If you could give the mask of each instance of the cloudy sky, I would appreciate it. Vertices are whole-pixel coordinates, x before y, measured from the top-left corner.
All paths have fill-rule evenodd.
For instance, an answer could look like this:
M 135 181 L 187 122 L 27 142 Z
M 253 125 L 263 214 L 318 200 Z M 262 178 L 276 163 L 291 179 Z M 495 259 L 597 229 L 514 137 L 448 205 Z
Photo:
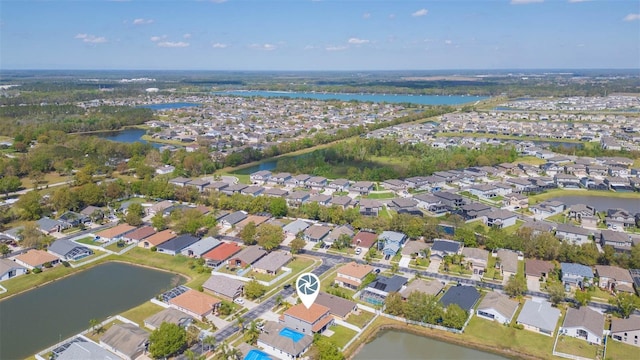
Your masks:
M 71 0 L 34 1 L 30 0 L 0 0 L 0 69 L 142 69 L 205 70 L 374 70 L 598 68 L 640 68 L 640 2 L 636 0 L 442 0 L 438 1 L 368 0 L 134 0 L 129 1 Z

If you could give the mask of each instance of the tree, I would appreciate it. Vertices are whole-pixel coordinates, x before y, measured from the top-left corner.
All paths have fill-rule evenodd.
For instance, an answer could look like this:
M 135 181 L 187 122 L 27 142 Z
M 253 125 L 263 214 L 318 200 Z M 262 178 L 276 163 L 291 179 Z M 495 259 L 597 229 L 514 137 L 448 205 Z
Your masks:
M 352 238 L 347 234 L 342 234 L 334 241 L 333 246 L 338 249 L 341 249 L 345 248 L 350 247 Z
M 296 237 L 296 238 L 292 240 L 290 244 L 289 244 L 291 251 L 292 254 L 296 254 L 300 252 L 304 247 L 306 245 L 306 241 L 300 237 Z
M 214 348 L 216 341 L 215 337 L 211 336 L 212 335 L 208 335 L 202 339 L 202 342 L 203 346 L 206 346 L 207 351 Z
M 252 221 L 247 224 L 244 227 L 240 232 L 240 237 L 243 241 L 245 245 L 253 245 L 257 243 L 256 238 L 255 240 L 256 230 L 257 228 L 255 223 Z
M 344 360 L 345 358 L 338 347 L 331 341 L 327 337 L 321 336 L 317 336 L 314 340 L 314 345 L 316 349 L 318 354 L 314 358 L 318 360 Z
M 157 212 L 151 219 L 151 223 L 154 228 L 158 231 L 161 231 L 167 228 L 167 220 L 164 216 L 162 212 Z
M 522 296 L 526 290 L 526 284 L 525 280 L 521 277 L 517 276 L 511 276 L 507 282 L 504 288 L 505 293 L 511 297 L 515 297 Z
M 243 333 L 245 332 L 245 321 L 246 321 L 243 317 L 238 314 L 237 316 L 236 314 L 236 318 L 239 330 Z
M 21 218 L 28 220 L 37 220 L 41 218 L 43 210 L 41 203 L 42 201 L 42 197 L 38 191 L 31 191 L 21 196 L 15 204 L 15 208 L 19 211 Z
M 100 334 L 103 330 L 104 332 L 104 327 L 103 327 L 101 322 L 94 318 L 92 319 L 90 319 L 89 322 L 90 327 L 94 334 Z
M 257 327 L 256 321 L 254 319 L 250 324 L 249 328 L 248 329 L 245 333 L 244 338 L 245 342 L 251 345 L 256 345 L 258 338 L 260 334 L 260 330 Z
M 164 358 L 176 353 L 181 349 L 185 347 L 187 343 L 187 331 L 176 324 L 164 322 L 155 330 L 150 334 L 149 341 L 150 342 L 149 351 L 154 358 Z
M 244 292 L 248 299 L 256 299 L 264 295 L 266 291 L 266 287 L 259 283 L 255 280 L 253 280 L 246 283 L 244 288 Z
M 2 254 L 2 256 L 5 256 L 12 252 L 8 245 L 3 243 L 4 244 L 0 244 L 0 254 Z
M 24 225 L 22 230 L 18 233 L 21 238 L 21 245 L 24 247 L 33 247 L 38 248 L 44 242 L 45 238 L 43 233 L 39 230 L 34 222 L 29 222 Z
M 271 199 L 270 205 L 269 207 L 271 215 L 275 217 L 279 217 L 286 216 L 288 212 L 288 209 L 287 204 L 285 199 L 278 197 L 280 198 L 275 198 Z
M 467 319 L 468 315 L 466 311 L 456 304 L 451 304 L 447 307 L 442 320 L 442 324 L 446 327 L 458 329 L 462 329 Z
M 391 315 L 399 316 L 403 316 L 403 303 L 402 298 L 399 293 L 393 292 L 388 295 L 385 300 L 385 312 Z
M 549 293 L 552 304 L 557 306 L 560 302 L 564 301 L 565 297 L 565 292 L 564 287 L 561 283 L 556 283 L 554 284 L 548 288 L 548 293 Z
M 10 193 L 19 190 L 22 185 L 21 181 L 20 180 L 17 176 L 6 176 L 1 178 L 0 179 L 0 193 L 4 193 L 6 197 Z
M 256 236 L 257 243 L 269 252 L 279 247 L 284 239 L 284 234 L 282 228 L 276 225 L 268 224 L 263 224 L 257 229 Z
M 612 305 L 616 306 L 618 312 L 622 318 L 629 318 L 630 314 L 634 312 L 636 308 L 640 307 L 640 301 L 636 295 L 632 294 L 622 293 L 618 293 L 615 298 L 610 299 L 609 302 Z
M 577 290 L 574 296 L 575 299 L 579 306 L 584 306 L 588 304 L 591 300 L 592 295 L 589 291 Z
M 205 228 L 208 229 L 214 226 L 216 222 L 215 218 L 209 215 L 204 215 L 197 209 L 187 209 L 182 211 L 178 210 L 173 212 L 171 216 L 175 223 L 173 227 L 178 233 L 183 234 L 187 233 L 189 234 L 196 235 L 198 231 Z
M 138 226 L 143 223 L 142 218 L 144 211 L 143 206 L 139 203 L 131 203 L 127 210 L 127 213 L 125 217 L 125 221 L 130 225 L 134 226 Z

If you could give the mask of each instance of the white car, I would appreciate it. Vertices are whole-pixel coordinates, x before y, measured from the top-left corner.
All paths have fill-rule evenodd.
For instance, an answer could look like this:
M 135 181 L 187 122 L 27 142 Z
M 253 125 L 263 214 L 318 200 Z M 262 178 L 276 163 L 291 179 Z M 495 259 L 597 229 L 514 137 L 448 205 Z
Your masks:
M 240 298 L 236 298 L 235 300 L 234 298 L 234 303 L 241 305 L 244 304 L 244 299 Z
M 361 253 L 361 248 L 356 248 L 355 253 L 356 255 L 360 255 Z

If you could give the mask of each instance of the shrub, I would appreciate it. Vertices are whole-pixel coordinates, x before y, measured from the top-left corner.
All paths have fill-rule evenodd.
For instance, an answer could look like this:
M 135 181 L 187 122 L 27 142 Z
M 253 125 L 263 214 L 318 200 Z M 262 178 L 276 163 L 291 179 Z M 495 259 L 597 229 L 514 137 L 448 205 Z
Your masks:
M 62 261 L 62 265 L 65 267 L 70 267 L 70 266 L 69 262 L 65 261 Z
M 153 252 L 156 252 L 157 250 L 157 249 L 154 245 L 153 248 L 152 246 L 150 250 Z
M 34 268 L 32 272 L 35 274 L 41 273 L 43 271 L 39 268 Z
M 47 268 L 51 268 L 54 266 L 50 263 L 52 262 L 45 262 L 43 265 L 43 267 Z

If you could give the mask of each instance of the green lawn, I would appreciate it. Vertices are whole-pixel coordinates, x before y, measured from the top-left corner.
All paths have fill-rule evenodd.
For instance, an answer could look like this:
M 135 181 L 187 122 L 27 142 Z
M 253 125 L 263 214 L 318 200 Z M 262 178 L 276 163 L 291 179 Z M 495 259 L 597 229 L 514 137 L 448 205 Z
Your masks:
M 332 342 L 339 348 L 341 349 L 357 334 L 356 331 L 347 328 L 342 326 L 335 325 L 328 328 L 335 333 L 327 339 L 329 339 Z
M 471 275 L 471 271 L 467 268 L 458 264 L 453 264 L 449 265 L 449 271 L 444 271 L 444 263 L 442 263 L 440 267 L 440 272 L 447 273 L 455 275 Z
M 182 274 L 189 277 L 189 280 L 186 285 L 195 289 L 210 277 L 210 272 L 202 273 L 198 273 L 195 269 L 191 269 L 191 265 L 194 260 L 181 255 L 176 256 L 172 256 L 161 254 L 137 247 L 135 247 L 124 254 L 117 257 L 116 258 L 125 260 L 135 264 L 138 264 L 166 270 L 172 272 Z
M 103 255 L 105 254 L 105 252 L 97 250 L 94 250 L 94 254 L 91 255 L 78 260 L 79 261 L 68 261 L 71 263 L 75 265 L 76 264 L 85 262 Z
M 59 265 L 49 269 L 45 269 L 42 273 L 37 274 L 32 273 L 16 277 L 2 282 L 2 286 L 9 291 L 0 294 L 0 299 L 13 294 L 35 288 L 49 281 L 57 280 L 78 270 L 70 267 L 66 267 Z
M 636 358 L 639 350 L 637 347 L 620 342 L 607 338 L 606 352 L 605 359 L 609 360 L 624 360 Z
M 495 268 L 496 258 L 497 257 L 489 256 L 488 262 L 487 265 L 487 271 L 485 272 L 483 276 L 485 279 L 492 280 L 501 280 L 503 279 L 502 275 L 499 270 Z
M 351 298 L 355 293 L 355 291 L 353 290 L 341 287 L 335 287 L 333 286 L 335 278 L 337 277 L 337 273 L 333 273 L 328 277 L 322 280 L 321 281 L 321 291 L 323 291 L 329 293 L 336 292 L 338 291 L 344 294 L 345 294 Z
M 121 316 L 137 323 L 140 327 L 144 327 L 144 320 L 153 315 L 159 312 L 165 308 L 148 301 L 125 312 L 120 314 Z
M 350 324 L 354 325 L 360 328 L 363 328 L 374 316 L 374 314 L 370 312 L 362 310 L 360 310 L 360 314 L 356 315 L 352 314 L 347 318 L 346 322 Z
M 366 196 L 366 198 L 371 199 L 392 199 L 396 197 L 395 193 L 390 191 L 385 191 L 387 192 L 372 193 Z
M 461 337 L 476 343 L 481 343 L 498 349 L 515 351 L 532 355 L 542 359 L 551 358 L 553 343 L 555 338 L 524 330 L 520 330 L 473 316 Z
M 596 358 L 597 354 L 601 353 L 602 346 L 593 345 L 584 340 L 579 339 L 568 336 L 561 335 L 558 339 L 556 346 L 556 351 L 572 355 L 575 355 L 587 358 L 594 359 Z
M 97 245 L 93 237 L 89 236 L 88 237 L 82 238 L 78 240 L 75 240 L 76 242 L 89 245 Z
M 533 195 L 529 197 L 529 202 L 531 205 L 550 199 L 562 196 L 585 196 L 598 197 L 621 198 L 629 198 L 640 199 L 640 193 L 632 192 L 625 192 L 621 193 L 610 191 L 582 190 L 572 190 L 556 189 L 552 189 L 540 194 Z

